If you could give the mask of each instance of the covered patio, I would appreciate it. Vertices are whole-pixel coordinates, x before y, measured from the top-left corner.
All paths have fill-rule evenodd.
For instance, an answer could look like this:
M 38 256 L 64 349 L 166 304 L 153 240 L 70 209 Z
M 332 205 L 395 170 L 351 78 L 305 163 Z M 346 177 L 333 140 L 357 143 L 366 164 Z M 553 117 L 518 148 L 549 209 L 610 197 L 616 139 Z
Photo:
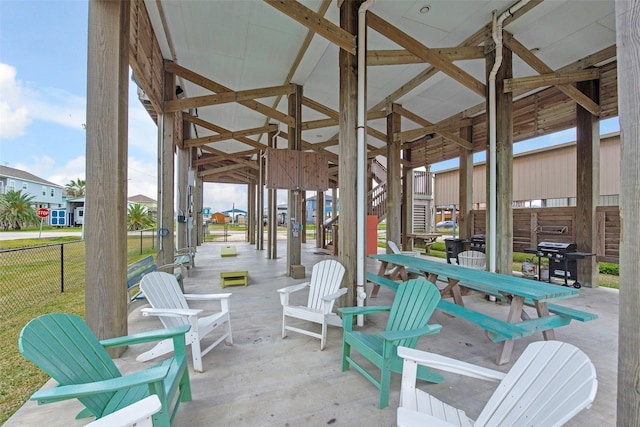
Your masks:
M 462 1 L 421 4 L 416 1 L 308 1 L 282 0 L 194 2 L 132 0 L 128 2 L 93 0 L 89 6 L 87 141 L 86 259 L 86 321 L 100 339 L 127 334 L 129 327 L 125 295 L 126 269 L 127 93 L 131 69 L 149 112 L 158 125 L 158 157 L 159 265 L 171 262 L 176 247 L 201 246 L 202 187 L 207 183 L 234 183 L 248 186 L 248 240 L 262 250 L 262 215 L 265 198 L 268 212 L 275 212 L 274 189 L 286 189 L 289 193 L 286 250 L 279 249 L 271 213 L 266 252 L 259 251 L 267 264 L 284 252 L 286 278 L 303 260 L 304 233 L 299 233 L 305 191 L 317 191 L 319 201 L 329 188 L 340 193 L 340 233 L 337 256 L 347 270 L 342 284 L 348 291 L 340 306 L 362 304 L 366 268 L 365 228 L 374 159 L 386 159 L 386 239 L 405 244 L 412 227 L 412 170 L 455 157 L 460 160 L 460 236 L 469 237 L 472 155 L 485 151 L 489 170 L 486 189 L 488 271 L 512 274 L 513 230 L 513 143 L 571 127 L 577 128 L 576 241 L 579 251 L 598 252 L 599 120 L 620 116 L 622 148 L 620 210 L 620 340 L 616 423 L 622 426 L 638 425 L 640 346 L 638 332 L 640 257 L 639 138 L 640 117 L 638 43 L 639 2 L 603 0 L 586 3 L 576 0 Z M 587 286 L 597 286 L 598 268 L 595 256 L 580 263 L 580 275 Z M 280 155 L 289 160 L 274 170 L 264 159 Z
M 319 351 L 318 340 L 293 332 L 284 340 L 280 337 L 282 312 L 277 288 L 301 282 L 286 275 L 286 259 L 267 260 L 253 245 L 236 241 L 237 258 L 220 258 L 220 252 L 225 243 L 206 242 L 199 249 L 197 266 L 185 281 L 185 292 L 215 293 L 232 291 L 231 322 L 234 346 L 219 346 L 203 358 L 205 373 L 194 373 L 190 366 L 193 401 L 182 404 L 173 427 L 221 425 L 252 426 L 319 426 L 326 425 L 349 426 L 394 426 L 399 397 L 400 375 L 393 375 L 389 407 L 381 410 L 377 408 L 378 390 L 356 371 L 341 372 L 341 352 L 342 330 L 329 327 L 327 349 Z M 592 408 L 577 415 L 567 426 L 612 426 L 616 410 L 616 375 L 618 292 L 607 288 L 582 289 L 580 297 L 567 300 L 566 305 L 598 314 L 599 319 L 586 323 L 575 322 L 556 331 L 557 339 L 574 344 L 586 352 L 595 365 L 599 380 L 598 392 Z M 541 333 L 516 341 L 512 363 L 495 366 L 496 343 L 489 340 L 481 329 L 437 311 L 430 322 L 442 324 L 442 332 L 421 339 L 417 348 L 438 353 L 506 372 L 528 343 L 542 339 Z M 445 382 L 437 385 L 419 382 L 419 386 L 440 399 L 466 410 L 474 418 L 496 387 L 493 383 L 446 374 Z M 37 406 L 35 402 L 26 403 L 4 426 L 11 427 L 30 425 L 65 426 L 83 426 L 87 421 L 72 419 L 82 406 L 76 401 Z M 129 333 L 151 330 L 161 326 L 159 319 L 141 316 L 140 309 L 147 305 L 143 302 L 136 305 L 128 317 Z M 249 271 L 249 286 L 221 288 L 219 271 L 245 269 Z M 148 348 L 141 345 L 129 348 L 117 362 L 124 372 L 154 365 L 158 360 L 139 364 L 134 358 Z M 509 306 L 488 301 L 479 294 L 473 294 L 464 302 L 471 307 L 482 306 L 482 310 L 504 317 Z M 313 264 L 330 257 L 318 253 L 311 243 L 302 246 L 302 261 L 309 273 Z M 378 330 L 384 326 L 386 315 L 367 317 L 366 330 Z M 377 298 L 370 301 L 371 305 L 390 304 L 393 293 L 383 288 Z M 369 259 L 366 270 L 374 272 L 378 269 L 377 262 Z M 299 295 L 301 305 L 307 295 Z

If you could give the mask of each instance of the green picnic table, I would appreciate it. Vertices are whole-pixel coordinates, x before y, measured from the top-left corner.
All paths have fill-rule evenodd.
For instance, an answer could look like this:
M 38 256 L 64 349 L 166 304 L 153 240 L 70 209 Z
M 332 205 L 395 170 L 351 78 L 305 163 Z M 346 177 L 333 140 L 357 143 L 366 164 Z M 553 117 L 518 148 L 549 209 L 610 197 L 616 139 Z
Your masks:
M 432 260 L 424 258 L 398 254 L 380 254 L 369 256 L 382 262 L 378 274 L 367 273 L 367 280 L 374 283 L 373 298 L 381 285 L 393 290 L 395 281 L 383 277 L 388 265 L 393 264 L 399 270 L 398 275 L 405 281 L 408 277 L 407 270 L 414 274 L 422 274 L 431 282 L 435 284 L 437 279 L 446 280 L 447 285 L 441 292 L 443 297 L 451 294 L 453 301 L 442 299 L 438 307 L 441 311 L 466 320 L 486 330 L 492 341 L 502 343 L 496 363 L 500 365 L 509 362 L 515 340 L 541 331 L 545 340 L 555 340 L 554 329 L 568 324 L 573 320 L 585 322 L 598 318 L 595 314 L 556 304 L 560 300 L 577 297 L 580 292 L 576 289 L 490 272 Z M 471 289 L 491 295 L 498 296 L 510 302 L 510 307 L 506 319 L 498 319 L 482 312 L 465 307 L 460 287 Z M 531 317 L 523 310 L 524 306 L 534 306 L 538 317 Z

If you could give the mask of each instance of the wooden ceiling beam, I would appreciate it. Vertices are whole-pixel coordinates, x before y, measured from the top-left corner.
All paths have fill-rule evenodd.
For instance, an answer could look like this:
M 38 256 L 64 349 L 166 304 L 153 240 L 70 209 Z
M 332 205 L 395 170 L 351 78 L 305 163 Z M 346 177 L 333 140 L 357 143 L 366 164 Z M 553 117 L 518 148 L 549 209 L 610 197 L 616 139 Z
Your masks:
M 432 66 L 427 68 L 372 107 L 370 110 L 378 110 L 387 106 L 395 102 L 403 96 L 410 92 L 435 75 L 439 70 Z M 457 46 L 462 47 L 477 46 L 484 41 L 491 31 L 491 23 L 489 22 Z M 542 0 L 532 0 L 503 22 L 503 28 L 542 2 Z
M 399 65 L 425 63 L 426 61 L 407 50 L 372 50 L 367 52 L 366 62 L 368 66 Z M 451 61 L 478 59 L 484 59 L 484 48 L 481 46 L 466 46 L 464 47 L 440 48 L 435 48 L 427 49 L 434 51 L 438 54 Z
M 239 164 L 233 164 L 231 165 L 230 165 L 219 167 L 212 169 L 207 169 L 198 172 L 198 176 L 200 177 L 209 176 L 217 174 L 221 174 L 230 171 L 246 167 L 246 166 Z
M 183 112 L 183 120 L 187 121 L 194 124 L 217 133 L 220 134 L 231 132 L 228 129 L 215 125 L 200 118 Z M 260 149 L 264 149 L 265 145 L 251 139 L 244 137 L 238 136 L 233 139 L 255 148 Z M 205 146 L 201 146 L 201 150 L 202 148 Z
M 434 50 L 428 48 L 415 39 L 375 14 L 368 10 L 367 15 L 367 25 L 371 28 L 430 64 L 482 97 L 486 97 L 486 88 L 484 84 L 463 70 L 456 66 L 449 60 Z
M 173 73 L 197 85 L 216 93 L 225 92 L 233 92 L 233 90 L 201 75 L 193 71 L 179 65 L 171 61 L 165 61 L 165 70 Z M 261 114 L 281 122 L 289 126 L 294 126 L 295 122 L 294 118 L 275 109 L 253 100 L 238 101 L 238 103 Z
M 263 0 L 268 4 L 331 42 L 341 48 L 355 56 L 356 54 L 356 45 L 355 36 L 349 33 L 317 13 L 298 2 L 293 0 Z
M 511 34 L 505 33 L 504 41 L 506 46 L 526 63 L 536 71 L 541 74 L 554 73 L 553 69 L 547 65 L 517 40 Z M 600 112 L 600 108 L 598 104 L 592 100 L 586 95 L 573 86 L 565 84 L 563 85 L 557 85 L 556 87 L 593 115 L 599 116 Z
M 441 129 L 435 132 L 449 140 L 468 150 L 472 150 L 472 144 L 459 136 L 454 134 L 447 130 Z M 402 116 L 407 118 L 423 126 L 431 126 L 434 124 L 427 120 L 408 110 L 401 106 L 398 106 L 398 111 Z M 451 128 L 454 126 L 450 126 Z
M 504 93 L 519 91 L 526 91 L 542 87 L 569 84 L 577 82 L 599 79 L 600 75 L 600 70 L 596 68 L 569 72 L 563 72 L 547 73 L 536 76 L 530 76 L 517 78 L 505 79 L 504 84 Z
M 219 150 L 216 150 L 210 147 L 205 147 L 207 152 L 213 155 L 209 156 L 204 156 L 198 159 L 192 161 L 192 166 L 201 166 L 209 164 L 223 160 L 230 160 L 239 164 L 242 164 L 253 169 L 258 169 L 257 162 L 244 158 L 244 154 L 242 157 L 236 153 L 225 153 Z
M 247 101 L 262 98 L 283 95 L 288 95 L 293 92 L 293 85 L 288 84 L 286 85 L 237 91 L 220 92 L 212 95 L 208 95 L 165 101 L 164 106 L 165 113 L 186 110 L 193 108 L 216 105 L 235 102 Z
M 198 138 L 185 140 L 184 142 L 186 147 L 197 147 L 205 144 L 243 137 L 268 132 L 273 132 L 277 131 L 277 125 L 269 125 L 263 127 L 247 129 L 238 131 L 234 131 Z

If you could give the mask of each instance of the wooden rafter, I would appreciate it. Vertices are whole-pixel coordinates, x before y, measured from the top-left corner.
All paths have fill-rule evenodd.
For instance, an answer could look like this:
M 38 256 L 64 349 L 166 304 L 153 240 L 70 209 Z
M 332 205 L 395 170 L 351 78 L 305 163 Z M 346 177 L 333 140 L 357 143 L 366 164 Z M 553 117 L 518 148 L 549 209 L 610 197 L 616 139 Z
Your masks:
M 550 73 L 554 73 L 554 70 L 537 57 L 528 49 L 517 40 L 511 34 L 506 34 L 504 38 L 505 45 L 514 53 L 519 56 L 522 60 L 530 66 L 536 71 L 543 74 Z M 556 87 L 592 114 L 598 116 L 600 112 L 600 108 L 598 104 L 592 100 L 573 86 L 564 84 L 565 85 L 557 85 Z
M 398 65 L 425 63 L 426 61 L 407 50 L 373 50 L 367 52 L 366 62 L 367 60 L 367 66 Z M 441 55 L 445 58 L 451 61 L 478 59 L 484 59 L 484 48 L 481 46 L 470 46 L 466 47 L 438 48 L 429 49 Z
M 356 46 L 355 37 L 322 16 L 298 2 L 293 0 L 263 0 L 268 4 L 325 38 L 339 47 L 354 55 L 356 54 Z
M 466 72 L 455 65 L 449 60 L 433 49 L 429 49 L 418 41 L 383 19 L 368 10 L 367 15 L 367 22 L 368 26 L 422 59 L 468 88 L 482 97 L 486 97 L 486 90 L 485 85 Z
M 244 158 L 244 156 L 240 156 L 236 153 L 231 154 L 229 153 L 225 153 L 219 150 L 214 149 L 210 147 L 203 147 L 205 151 L 211 154 L 192 161 L 192 166 L 202 166 L 210 164 L 224 160 L 230 160 L 236 163 L 244 165 L 253 169 L 258 169 L 257 162 Z
M 589 80 L 599 79 L 600 75 L 600 69 L 589 69 L 580 71 L 566 72 L 559 72 L 542 74 L 537 76 L 531 76 L 509 79 L 505 79 L 504 84 L 504 93 L 510 92 L 521 91 L 535 89 L 540 87 L 562 85 Z
M 241 164 L 230 164 L 230 165 L 219 167 L 214 168 L 216 169 L 206 169 L 200 172 L 197 174 L 201 177 L 224 173 L 230 171 L 245 167 L 247 167 Z
M 432 66 L 427 68 L 409 81 L 404 84 L 395 91 L 373 106 L 370 110 L 379 110 L 396 101 L 432 77 L 437 73 L 438 69 Z M 476 46 L 484 41 L 491 31 L 491 23 L 489 22 L 457 46 L 460 47 L 472 47 Z M 532 0 L 503 22 L 503 28 L 539 4 L 544 0 Z M 461 113 L 460 117 L 471 117 Z
M 454 134 L 449 131 L 444 129 L 438 129 L 436 125 L 436 133 L 449 140 L 468 150 L 472 150 L 472 144 L 468 141 L 464 139 L 459 136 Z M 423 126 L 431 126 L 434 124 L 427 120 L 422 118 L 414 113 L 400 106 L 397 106 L 399 112 L 402 116 L 407 118 Z
M 274 132 L 278 130 L 276 124 L 262 127 L 247 129 L 238 131 L 234 131 L 198 138 L 185 140 L 184 142 L 186 147 L 195 147 L 210 143 L 239 138 L 266 132 Z
M 183 112 L 183 120 L 184 120 L 220 134 L 225 133 L 229 133 L 229 130 L 219 126 L 206 121 L 200 118 L 191 115 Z M 262 149 L 266 146 L 258 142 L 246 137 L 240 136 L 234 136 L 233 140 L 234 139 L 255 148 Z
M 165 61 L 165 69 L 179 76 L 215 93 L 226 92 L 233 92 L 233 90 L 201 75 L 195 72 L 170 61 Z M 295 123 L 293 118 L 273 108 L 253 100 L 238 101 L 239 104 L 279 121 L 292 127 Z
M 245 101 L 281 95 L 287 95 L 293 92 L 293 85 L 284 85 L 278 86 L 254 89 L 238 91 L 221 92 L 216 94 L 166 101 L 164 105 L 165 112 L 172 112 L 207 106 L 216 105 L 227 103 Z

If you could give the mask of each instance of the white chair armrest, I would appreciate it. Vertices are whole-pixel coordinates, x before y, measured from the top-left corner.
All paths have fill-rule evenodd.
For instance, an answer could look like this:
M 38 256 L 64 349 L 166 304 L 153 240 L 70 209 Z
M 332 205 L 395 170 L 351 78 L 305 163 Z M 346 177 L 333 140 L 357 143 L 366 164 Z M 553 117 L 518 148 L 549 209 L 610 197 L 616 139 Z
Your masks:
M 444 371 L 484 380 L 498 382 L 502 380 L 506 375 L 506 373 L 482 367 L 440 355 L 400 346 L 397 350 L 397 354 L 402 358 L 412 360 L 420 365 Z
M 328 302 L 334 300 L 347 293 L 348 289 L 346 288 L 341 288 L 336 292 L 332 294 L 327 295 L 323 297 L 322 298 L 323 301 Z
M 310 282 L 304 282 L 306 283 L 302 283 L 294 285 L 293 285 L 283 288 L 276 290 L 280 293 L 290 293 L 302 290 L 303 289 L 310 286 Z
M 162 409 L 161 403 L 157 395 L 153 394 L 143 399 L 88 424 L 84 427 L 105 427 L 139 425 L 152 425 L 151 416 Z
M 458 424 L 451 424 L 444 421 L 431 415 L 406 408 L 400 406 L 397 411 L 397 427 L 404 427 L 426 426 L 433 427 L 448 427 L 455 426 Z
M 185 300 L 202 301 L 209 301 L 222 300 L 229 299 L 233 293 L 221 293 L 219 294 L 184 294 Z
M 141 311 L 143 316 L 155 315 L 156 316 L 182 317 L 190 317 L 199 315 L 204 310 L 200 309 L 163 309 L 147 308 L 143 308 Z

